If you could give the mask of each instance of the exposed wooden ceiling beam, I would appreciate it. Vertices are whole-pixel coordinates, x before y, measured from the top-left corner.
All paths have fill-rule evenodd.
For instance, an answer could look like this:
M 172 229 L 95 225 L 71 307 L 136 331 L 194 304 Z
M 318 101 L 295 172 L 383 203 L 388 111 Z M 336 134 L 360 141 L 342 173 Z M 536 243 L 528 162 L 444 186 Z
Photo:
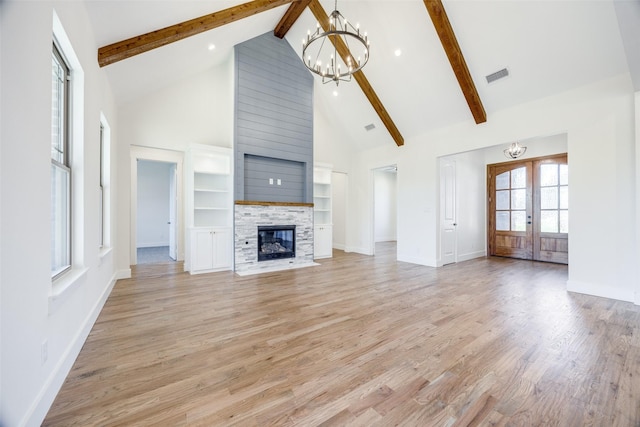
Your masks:
M 274 30 L 274 35 L 279 38 L 282 39 L 287 33 L 300 16 L 310 2 L 312 0 L 294 0 L 291 4 L 283 17 Z
M 468 105 L 477 124 L 487 122 L 486 114 L 480 98 L 453 30 L 441 0 L 423 0 L 443 47 L 455 74 Z
M 358 71 L 352 75 L 358 83 L 363 92 L 398 146 L 404 145 L 404 139 L 397 128 L 384 106 L 373 89 L 362 71 Z M 329 28 L 329 17 L 319 2 L 319 0 L 311 0 L 308 7 L 326 32 Z M 331 40 L 335 45 L 337 51 L 346 63 L 350 55 L 348 48 L 342 39 L 336 37 Z
M 98 53 L 98 64 L 102 67 L 180 40 L 268 10 L 290 3 L 295 0 L 256 0 L 252 1 L 167 27 L 99 48 Z

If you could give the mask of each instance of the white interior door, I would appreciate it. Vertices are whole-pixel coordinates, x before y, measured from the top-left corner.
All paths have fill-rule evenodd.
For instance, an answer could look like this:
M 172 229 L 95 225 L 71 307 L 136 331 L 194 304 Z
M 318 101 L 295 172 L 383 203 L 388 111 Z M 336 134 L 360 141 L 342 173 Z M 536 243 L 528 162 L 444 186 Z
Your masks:
M 170 169 L 169 188 L 169 255 L 172 260 L 177 260 L 177 238 L 176 234 L 177 210 L 177 165 L 174 164 Z
M 455 162 L 450 160 L 442 161 L 440 172 L 441 194 L 440 202 L 441 210 L 441 255 L 442 265 L 455 263 L 457 258 L 457 239 L 456 206 L 455 191 L 456 187 Z

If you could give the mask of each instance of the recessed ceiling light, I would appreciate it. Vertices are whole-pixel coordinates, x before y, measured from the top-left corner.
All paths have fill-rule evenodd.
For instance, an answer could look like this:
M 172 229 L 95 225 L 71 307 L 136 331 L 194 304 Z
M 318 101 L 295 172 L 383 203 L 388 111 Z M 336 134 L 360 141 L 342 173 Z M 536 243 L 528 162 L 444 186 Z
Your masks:
M 394 53 L 397 57 L 401 56 L 402 52 L 401 49 L 396 49 Z
M 208 50 L 211 51 L 215 49 L 215 45 L 212 43 L 208 45 Z
M 337 97 L 339 93 L 337 92 L 339 91 L 335 90 L 333 92 L 333 96 Z

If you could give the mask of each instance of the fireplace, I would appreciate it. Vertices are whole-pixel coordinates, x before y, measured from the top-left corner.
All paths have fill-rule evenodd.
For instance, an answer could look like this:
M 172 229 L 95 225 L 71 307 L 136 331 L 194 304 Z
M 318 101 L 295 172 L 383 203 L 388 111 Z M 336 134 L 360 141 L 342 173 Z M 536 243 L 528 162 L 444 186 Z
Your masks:
M 258 261 L 263 261 L 286 258 L 295 258 L 295 245 L 296 225 L 276 225 L 274 226 L 258 226 Z

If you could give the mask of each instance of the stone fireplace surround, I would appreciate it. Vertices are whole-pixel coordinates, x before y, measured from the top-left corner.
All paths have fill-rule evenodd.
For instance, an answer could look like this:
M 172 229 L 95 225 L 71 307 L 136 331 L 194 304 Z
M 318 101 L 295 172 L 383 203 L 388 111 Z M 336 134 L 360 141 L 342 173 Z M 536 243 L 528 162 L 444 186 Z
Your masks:
M 307 203 L 267 202 L 255 201 L 236 201 L 234 217 L 234 244 L 235 270 L 238 275 L 245 275 L 318 265 L 313 262 L 314 243 L 313 238 L 313 203 Z M 273 225 L 296 225 L 296 254 L 295 258 L 278 259 L 258 262 L 257 253 L 258 238 L 257 233 L 258 226 L 270 226 Z

